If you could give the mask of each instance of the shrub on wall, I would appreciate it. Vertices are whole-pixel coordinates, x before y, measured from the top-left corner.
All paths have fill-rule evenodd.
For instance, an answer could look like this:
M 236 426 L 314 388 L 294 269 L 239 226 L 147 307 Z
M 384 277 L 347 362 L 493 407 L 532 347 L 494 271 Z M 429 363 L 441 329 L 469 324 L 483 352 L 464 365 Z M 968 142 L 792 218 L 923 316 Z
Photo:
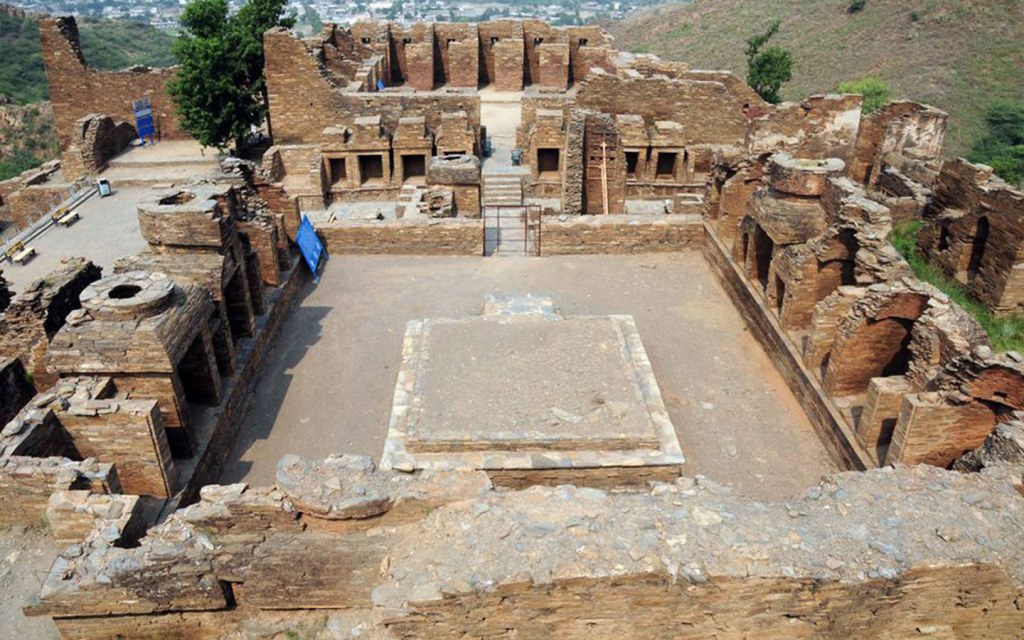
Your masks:
M 838 85 L 837 91 L 843 93 L 860 94 L 864 97 L 862 108 L 864 114 L 869 114 L 877 110 L 889 102 L 893 93 L 892 88 L 886 81 L 876 77 L 865 77 L 858 80 L 844 82 Z

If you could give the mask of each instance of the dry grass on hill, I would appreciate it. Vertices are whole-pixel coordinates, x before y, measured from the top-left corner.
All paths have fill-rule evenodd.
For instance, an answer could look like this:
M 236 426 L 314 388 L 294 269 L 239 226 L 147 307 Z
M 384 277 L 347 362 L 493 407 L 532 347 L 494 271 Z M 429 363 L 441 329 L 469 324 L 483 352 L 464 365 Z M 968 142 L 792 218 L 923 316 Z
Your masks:
M 866 0 L 862 11 L 848 13 L 852 0 L 697 0 L 693 3 L 669 5 L 646 10 L 620 23 L 608 25 L 620 49 L 656 53 L 666 58 L 687 61 L 695 68 L 729 69 L 745 77 L 744 40 L 761 31 L 774 19 L 782 20 L 780 31 L 771 44 L 789 48 L 795 56 L 794 80 L 783 88 L 784 99 L 796 99 L 832 90 L 841 82 L 867 75 L 879 76 L 893 85 L 895 95 L 932 104 L 951 113 L 952 119 L 947 145 L 950 154 L 965 154 L 984 131 L 983 111 L 996 99 L 1024 100 L 1024 2 L 1017 0 Z

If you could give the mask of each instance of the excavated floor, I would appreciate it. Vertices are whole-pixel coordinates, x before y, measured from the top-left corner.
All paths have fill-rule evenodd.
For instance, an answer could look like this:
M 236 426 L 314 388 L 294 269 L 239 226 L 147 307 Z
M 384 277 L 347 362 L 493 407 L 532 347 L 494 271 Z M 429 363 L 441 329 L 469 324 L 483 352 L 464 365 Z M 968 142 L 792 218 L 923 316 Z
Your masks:
M 310 284 L 298 308 L 287 322 L 259 386 L 254 404 L 220 477 L 222 483 L 245 481 L 258 486 L 272 484 L 277 460 L 287 453 L 321 458 L 333 452 L 364 454 L 380 462 L 387 436 L 408 322 L 430 318 L 462 318 L 481 315 L 487 295 L 523 296 L 533 294 L 549 297 L 563 317 L 632 315 L 686 462 L 681 468 L 684 475 L 702 474 L 758 498 L 782 498 L 797 494 L 836 468 L 800 407 L 697 251 L 676 254 L 488 259 L 469 257 L 332 256 L 319 286 Z M 446 380 L 465 394 L 457 401 L 479 407 L 479 416 L 493 415 L 492 407 L 515 407 L 521 390 L 512 382 L 500 383 L 500 372 L 508 366 L 506 353 L 478 361 L 476 373 L 460 382 Z M 496 380 L 485 387 L 472 381 L 485 373 Z M 551 405 L 539 397 L 535 405 L 550 412 Z

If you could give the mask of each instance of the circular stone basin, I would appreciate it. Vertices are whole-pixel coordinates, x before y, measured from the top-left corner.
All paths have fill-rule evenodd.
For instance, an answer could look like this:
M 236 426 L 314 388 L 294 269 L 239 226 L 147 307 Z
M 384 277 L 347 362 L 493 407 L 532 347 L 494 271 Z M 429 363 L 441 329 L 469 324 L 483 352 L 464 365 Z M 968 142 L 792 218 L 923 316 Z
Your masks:
M 173 282 L 166 274 L 143 271 L 132 271 L 103 278 L 89 285 L 80 296 L 81 305 L 95 318 L 122 319 L 141 319 L 156 315 L 171 305 L 174 287 Z
M 780 152 L 773 155 L 770 159 L 770 170 L 772 185 L 777 192 L 803 196 L 820 196 L 824 191 L 828 178 L 840 174 L 845 168 L 845 163 L 839 158 L 814 159 L 796 158 L 785 152 Z

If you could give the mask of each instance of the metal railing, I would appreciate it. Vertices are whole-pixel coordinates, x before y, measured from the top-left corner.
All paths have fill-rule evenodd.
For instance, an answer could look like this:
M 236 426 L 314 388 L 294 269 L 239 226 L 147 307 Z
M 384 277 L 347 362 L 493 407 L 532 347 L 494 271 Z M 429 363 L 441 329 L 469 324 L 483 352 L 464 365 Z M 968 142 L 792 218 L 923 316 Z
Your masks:
M 79 205 L 96 192 L 96 185 L 90 181 L 79 181 L 60 191 L 51 199 L 46 207 L 35 214 L 29 214 L 21 224 L 17 224 L 4 230 L 0 237 L 1 242 L 0 249 L 0 261 L 8 258 L 7 253 L 8 249 L 20 242 L 26 243 L 40 234 L 51 226 L 55 224 L 54 214 L 61 209 L 68 210 Z
M 526 256 L 541 256 L 541 207 L 536 205 L 489 205 L 484 208 L 483 219 L 483 256 L 519 254 Z

